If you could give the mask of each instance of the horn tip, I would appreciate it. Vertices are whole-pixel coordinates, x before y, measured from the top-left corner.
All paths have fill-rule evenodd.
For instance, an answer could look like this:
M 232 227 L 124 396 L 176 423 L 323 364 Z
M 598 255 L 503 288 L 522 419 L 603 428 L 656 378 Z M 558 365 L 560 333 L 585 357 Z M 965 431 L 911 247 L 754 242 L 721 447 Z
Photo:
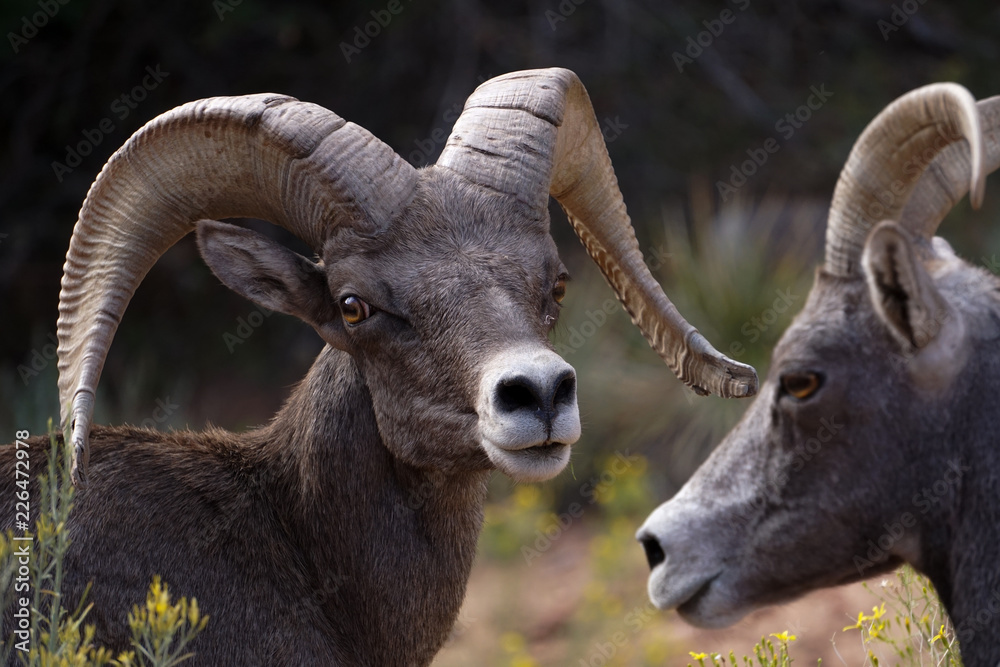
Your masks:
M 89 465 L 89 444 L 88 435 L 83 428 L 75 428 L 71 441 L 72 443 L 72 461 L 70 474 L 73 485 L 79 489 L 86 489 L 89 485 L 88 467 Z
M 751 366 L 734 361 L 727 358 L 725 360 L 727 377 L 722 386 L 721 396 L 728 398 L 744 398 L 751 397 L 757 394 L 759 387 L 759 380 L 755 369 Z
M 696 394 L 703 396 L 711 394 L 724 398 L 748 398 L 757 394 L 759 387 L 758 375 L 753 367 L 733 360 L 720 353 L 716 353 L 709 358 L 706 373 L 699 373 L 692 376 L 690 381 L 686 378 L 681 378 Z
M 982 167 L 980 155 L 974 155 L 972 170 L 972 176 L 970 186 L 969 194 L 971 206 L 976 210 L 980 209 L 984 200 L 986 174 Z

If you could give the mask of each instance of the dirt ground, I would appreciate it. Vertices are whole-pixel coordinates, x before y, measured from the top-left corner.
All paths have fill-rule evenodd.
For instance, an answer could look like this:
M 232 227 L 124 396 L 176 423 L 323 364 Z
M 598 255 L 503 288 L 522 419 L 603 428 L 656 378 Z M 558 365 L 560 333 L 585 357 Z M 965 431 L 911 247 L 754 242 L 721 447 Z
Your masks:
M 595 631 L 580 620 L 589 584 L 595 576 L 590 546 L 591 530 L 581 526 L 567 532 L 548 552 L 528 565 L 520 557 L 509 563 L 495 563 L 481 559 L 474 568 L 464 605 L 451 640 L 436 658 L 435 667 L 506 665 L 631 665 L 654 664 L 649 657 L 605 659 L 587 647 L 597 646 L 602 637 L 612 637 L 616 627 L 623 635 L 632 633 L 621 624 L 631 611 L 649 625 L 641 631 L 661 637 L 667 646 L 664 665 L 686 665 L 692 661 L 688 651 L 748 654 L 760 637 L 784 631 L 798 636 L 790 651 L 797 665 L 812 665 L 820 657 L 824 666 L 846 665 L 856 667 L 865 663 L 858 631 L 841 632 L 862 610 L 870 611 L 876 599 L 858 584 L 816 592 L 795 602 L 758 611 L 732 627 L 721 630 L 703 630 L 690 627 L 673 612 L 664 613 L 649 609 L 645 594 L 645 564 L 640 547 L 630 550 L 621 568 L 629 583 L 628 607 L 611 614 L 611 622 Z M 513 660 L 510 643 L 523 643 L 522 655 L 530 656 L 530 660 Z

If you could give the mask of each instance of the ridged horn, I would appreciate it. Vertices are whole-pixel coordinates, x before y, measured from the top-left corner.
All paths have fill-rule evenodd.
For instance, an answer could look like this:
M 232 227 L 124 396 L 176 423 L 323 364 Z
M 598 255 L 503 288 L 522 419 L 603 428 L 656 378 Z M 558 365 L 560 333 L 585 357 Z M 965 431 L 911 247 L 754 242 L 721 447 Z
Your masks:
M 644 336 L 682 382 L 702 394 L 711 393 L 725 397 L 749 397 L 757 391 L 757 377 L 753 368 L 725 357 L 682 317 L 647 268 L 633 230 L 589 96 L 577 76 L 567 69 L 554 68 L 517 72 L 494 78 L 480 85 L 468 100 L 437 163 L 482 187 L 503 194 L 522 207 L 525 215 L 544 221 L 550 194 L 559 202 L 583 244 Z
M 900 97 L 883 110 L 865 129 L 854 145 L 837 183 L 830 208 L 826 237 L 825 271 L 844 278 L 856 275 L 865 241 L 870 230 L 882 220 L 898 220 L 921 176 L 937 154 L 962 137 L 969 143 L 972 166 L 969 184 L 973 205 L 978 207 L 983 197 L 985 175 L 982 170 L 982 135 L 974 98 L 964 87 L 953 83 L 938 83 L 919 88 Z
M 280 95 L 262 94 L 237 97 L 217 97 L 189 103 L 162 114 L 137 131 L 109 160 L 89 190 L 73 232 L 63 274 L 57 328 L 60 408 L 63 425 L 72 429 L 73 460 L 72 477 L 75 484 L 85 486 L 96 387 L 115 331 L 136 288 L 157 259 L 204 218 L 257 217 L 281 225 L 319 251 L 331 231 L 340 225 L 352 225 L 373 233 L 388 226 L 412 197 L 417 172 L 369 132 L 323 108 Z
M 901 215 L 900 224 L 916 234 L 928 239 L 933 237 L 942 221 L 954 206 L 969 192 L 970 184 L 974 179 L 968 144 L 959 142 L 950 145 L 941 152 L 922 176 Z M 1000 95 L 977 102 L 983 136 L 984 151 L 982 164 L 983 176 L 988 175 L 1000 168 Z

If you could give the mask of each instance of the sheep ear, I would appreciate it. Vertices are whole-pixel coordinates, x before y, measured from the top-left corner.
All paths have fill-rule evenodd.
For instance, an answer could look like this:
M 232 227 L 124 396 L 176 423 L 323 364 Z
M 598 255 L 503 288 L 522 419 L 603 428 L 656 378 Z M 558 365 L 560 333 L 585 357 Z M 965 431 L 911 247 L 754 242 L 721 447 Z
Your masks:
M 331 337 L 339 328 L 340 318 L 328 288 L 324 272 L 319 265 L 256 232 L 213 220 L 202 220 L 197 223 L 197 241 L 202 257 L 217 277 L 229 288 L 264 308 L 298 317 L 314 327 L 325 340 Z
M 907 350 L 921 350 L 935 340 L 950 316 L 951 311 L 915 252 L 912 241 L 901 227 L 891 221 L 884 221 L 875 228 L 867 239 L 862 260 L 870 296 L 876 312 L 891 332 Z

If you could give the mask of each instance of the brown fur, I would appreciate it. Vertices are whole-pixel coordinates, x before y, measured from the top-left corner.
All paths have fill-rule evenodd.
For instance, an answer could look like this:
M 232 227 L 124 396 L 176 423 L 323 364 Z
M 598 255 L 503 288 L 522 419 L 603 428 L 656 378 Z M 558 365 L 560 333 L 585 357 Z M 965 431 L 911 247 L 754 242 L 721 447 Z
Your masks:
M 265 247 L 262 261 L 276 264 L 238 279 L 226 274 L 231 258 L 207 236 L 231 234 L 218 224 L 199 230 L 203 254 L 227 283 L 266 306 L 294 313 L 314 326 L 329 344 L 271 424 L 241 435 L 220 430 L 168 433 L 123 427 L 93 429 L 89 488 L 79 493 L 69 527 L 73 542 L 67 561 L 67 599 L 71 608 L 89 581 L 99 641 L 120 650 L 128 645 L 127 612 L 144 598 L 153 574 L 162 575 L 174 595 L 194 596 L 211 619 L 205 633 L 195 641 L 193 665 L 427 665 L 445 641 L 458 612 L 475 552 L 491 465 L 479 444 L 475 408 L 482 360 L 512 344 L 551 349 L 547 336 L 559 312 L 550 292 L 562 268 L 545 221 L 524 220 L 486 192 L 432 168 L 422 171 L 418 195 L 404 219 L 375 239 L 345 231 L 330 241 L 316 269 L 300 264 L 282 273 L 282 254 Z M 378 310 L 369 320 L 353 328 L 342 323 L 337 300 L 345 290 L 362 296 Z M 0 493 L 11 494 L 12 447 L 0 450 Z M 43 442 L 32 440 L 35 467 L 43 460 Z

